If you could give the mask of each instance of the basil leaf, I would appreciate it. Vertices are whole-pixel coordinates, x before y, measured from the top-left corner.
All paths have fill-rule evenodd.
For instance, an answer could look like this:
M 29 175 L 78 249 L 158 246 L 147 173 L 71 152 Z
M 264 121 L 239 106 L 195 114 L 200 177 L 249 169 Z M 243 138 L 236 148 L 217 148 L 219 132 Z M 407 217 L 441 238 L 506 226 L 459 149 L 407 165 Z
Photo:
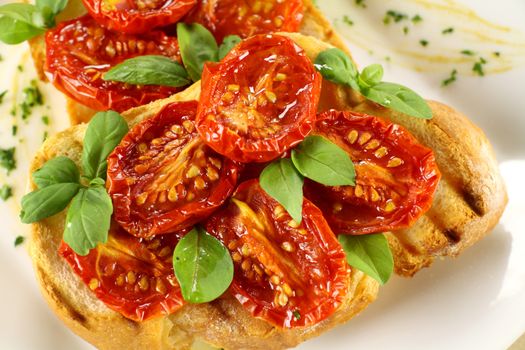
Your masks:
M 412 90 L 399 84 L 384 82 L 382 82 L 368 89 L 362 90 L 363 95 L 369 99 L 383 106 L 414 117 L 425 119 L 432 119 L 432 111 L 424 99 Z
M 204 63 L 209 61 L 214 62 L 218 61 L 218 47 L 214 37 L 206 28 L 199 24 L 195 23 L 191 24 L 179 23 L 177 26 L 177 36 L 179 41 L 179 45 L 183 62 L 192 80 L 196 82 L 201 79 Z
M 24 196 L 21 203 L 22 209 L 20 216 L 22 222 L 28 224 L 33 223 L 52 216 L 64 210 L 70 202 L 73 197 L 78 193 L 80 186 L 79 184 L 71 183 L 65 184 L 55 184 L 32 192 Z
M 0 18 L 0 41 L 10 45 L 18 44 L 44 33 L 44 29 L 38 28 L 21 21 L 15 20 L 9 17 L 5 16 Z
M 281 159 L 270 164 L 264 169 L 260 176 L 260 184 L 265 192 L 280 203 L 288 212 L 295 221 L 299 223 L 302 221 L 303 191 L 304 178 L 295 168 L 290 159 Z
M 113 209 L 111 199 L 106 191 L 104 187 L 90 187 L 80 189 L 79 193 L 75 196 L 67 213 L 65 228 L 63 238 L 65 242 L 78 254 L 82 256 L 86 255 L 100 243 L 106 243 L 110 226 Z
M 167 57 L 151 55 L 149 56 L 141 56 L 129 59 L 115 66 L 103 75 L 103 80 L 122 82 L 137 85 L 158 85 L 174 87 L 183 87 L 192 83 L 184 67 L 178 63 Z
M 375 279 L 382 284 L 386 283 L 392 275 L 394 266 L 393 257 L 386 238 L 383 234 L 374 234 L 353 236 L 341 234 L 337 237 L 345 252 L 348 264 L 360 270 L 371 277 Z
M 359 76 L 358 82 L 360 89 L 364 89 L 372 87 L 380 83 L 383 77 L 384 73 L 383 67 L 378 64 L 373 64 L 368 66 L 363 70 Z
M 344 186 L 348 185 L 355 186 L 355 170 L 352 162 L 349 156 L 345 151 L 335 144 L 320 136 L 308 136 L 297 148 L 292 151 L 292 157 L 293 163 L 299 172 L 304 176 L 312 180 L 327 186 Z
M 36 0 L 35 4 L 38 9 L 42 10 L 46 8 L 46 7 L 50 9 L 54 15 L 55 15 L 61 12 L 67 6 L 68 0 Z
M 337 84 L 344 84 L 348 85 L 355 90 L 359 90 L 357 83 L 358 73 L 357 68 L 349 57 L 341 50 L 337 48 L 331 48 L 320 53 L 317 57 L 314 64 L 316 68 L 322 75 L 326 79 Z
M 190 303 L 203 303 L 211 301 L 221 296 L 229 287 L 233 279 L 233 263 L 229 252 L 219 240 L 209 234 L 201 228 L 196 227 L 180 240 L 174 251 L 173 260 L 174 271 L 181 288 L 183 298 Z
M 89 180 L 98 177 L 106 180 L 107 162 L 107 158 L 119 143 L 129 130 L 128 125 L 118 112 L 111 111 L 101 112 L 96 114 L 89 124 L 84 139 L 84 145 L 82 158 L 82 162 L 84 174 Z
M 225 37 L 222 44 L 220 45 L 218 53 L 218 60 L 222 60 L 233 48 L 239 44 L 242 40 L 239 36 L 235 35 L 230 35 Z
M 37 9 L 34 5 L 22 3 L 9 3 L 0 7 L 0 15 L 5 16 L 17 21 L 23 22 L 30 25 L 34 25 L 34 15 L 37 11 Z
M 43 167 L 33 173 L 32 177 L 34 182 L 38 188 L 44 188 L 53 185 L 63 183 L 79 183 L 80 179 L 79 171 L 75 163 L 70 159 L 64 156 L 60 156 L 45 163 Z

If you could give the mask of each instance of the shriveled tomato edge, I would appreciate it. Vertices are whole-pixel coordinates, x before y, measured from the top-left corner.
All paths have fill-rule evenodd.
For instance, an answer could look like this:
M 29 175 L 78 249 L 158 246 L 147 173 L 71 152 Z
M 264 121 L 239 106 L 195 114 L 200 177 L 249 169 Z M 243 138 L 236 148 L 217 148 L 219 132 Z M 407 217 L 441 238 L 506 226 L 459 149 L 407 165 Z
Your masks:
M 335 219 L 335 215 L 327 215 L 331 226 L 337 234 L 362 235 L 388 231 L 393 231 L 410 227 L 417 220 L 427 212 L 432 206 L 434 197 L 441 178 L 441 174 L 437 165 L 433 150 L 423 145 L 406 129 L 399 125 L 374 116 L 350 111 L 340 111 L 330 110 L 319 114 L 317 125 L 323 122 L 330 121 L 335 121 L 342 117 L 353 124 L 356 120 L 366 122 L 371 125 L 369 128 L 375 130 L 380 130 L 383 138 L 387 140 L 391 140 L 391 135 L 395 135 L 399 141 L 396 141 L 396 146 L 409 144 L 412 156 L 417 157 L 424 166 L 421 170 L 419 175 L 428 174 L 430 178 L 427 176 L 421 177 L 415 181 L 417 188 L 422 189 L 414 200 L 414 204 L 411 209 L 405 208 L 405 213 L 397 219 L 390 219 L 388 224 L 384 224 L 377 227 L 363 227 L 358 229 L 345 224 L 340 220 Z M 317 128 L 313 133 L 323 136 L 329 137 Z M 424 183 L 429 186 L 423 186 Z
M 130 199 L 130 191 L 131 187 L 127 182 L 125 176 L 121 175 L 124 162 L 121 158 L 121 154 L 128 154 L 135 146 L 138 140 L 152 127 L 159 124 L 158 115 L 167 115 L 165 111 L 176 105 L 178 109 L 186 110 L 180 115 L 168 115 L 170 118 L 168 122 L 175 123 L 189 110 L 196 110 L 198 101 L 186 101 L 184 102 L 174 102 L 167 105 L 155 116 L 145 120 L 135 126 L 108 157 L 108 192 L 112 198 L 114 208 L 114 218 L 129 232 L 139 237 L 148 237 L 158 234 L 165 234 L 184 229 L 193 225 L 200 221 L 202 217 L 210 215 L 222 205 L 235 189 L 240 169 L 237 164 L 227 158 L 223 158 L 224 162 L 221 172 L 220 180 L 216 186 L 216 190 L 208 198 L 187 204 L 181 208 L 173 210 L 149 220 L 140 220 L 143 222 L 152 223 L 152 230 L 146 235 L 138 235 L 139 225 L 136 221 L 137 217 Z M 174 220 L 173 216 L 175 212 L 179 220 Z M 130 221 L 134 224 L 126 224 Z
M 109 308 L 127 318 L 134 321 L 141 322 L 173 314 L 186 304 L 183 298 L 180 288 L 173 290 L 169 293 L 166 293 L 163 300 L 157 303 L 151 308 L 154 303 L 145 301 L 142 305 L 135 307 L 135 314 L 124 312 L 126 304 L 135 303 L 120 296 L 105 292 L 99 288 L 93 289 L 89 288 L 90 278 L 84 275 L 78 259 L 87 257 L 80 257 L 62 240 L 57 253 L 64 259 L 75 273 L 92 293 Z M 90 254 L 96 253 L 96 250 L 92 250 Z M 111 297 L 112 303 L 108 302 Z M 154 299 L 150 297 L 149 299 Z
M 175 1 L 168 7 L 157 10 L 142 11 L 138 13 L 127 13 L 117 10 L 106 12 L 102 11 L 101 6 L 102 0 L 82 0 L 85 7 L 94 19 L 99 23 L 110 30 L 119 31 L 131 34 L 140 34 L 149 32 L 152 28 L 163 27 L 175 23 L 185 16 L 193 7 L 197 2 L 197 0 L 179 0 Z M 180 5 L 183 1 L 187 2 L 184 5 L 174 9 L 175 6 Z
M 322 82 L 321 76 L 315 69 L 312 63 L 303 50 L 291 39 L 278 35 L 268 35 L 260 34 L 248 40 L 255 39 L 262 37 L 273 38 L 281 40 L 278 44 L 266 45 L 265 47 L 289 45 L 289 49 L 293 49 L 306 65 L 311 66 L 312 81 L 310 92 L 312 99 L 303 113 L 302 118 L 295 121 L 295 127 L 289 129 L 289 131 L 271 139 L 247 140 L 239 136 L 236 132 L 206 120 L 208 107 L 203 105 L 207 102 L 212 102 L 219 81 L 213 81 L 213 77 L 225 70 L 229 70 L 231 65 L 237 65 L 238 57 L 250 50 L 250 46 L 245 47 L 242 43 L 231 51 L 220 63 L 206 64 L 202 75 L 202 89 L 199 107 L 197 115 L 197 129 L 202 137 L 211 148 L 229 158 L 243 163 L 256 162 L 265 162 L 273 160 L 302 141 L 314 129 L 317 109 L 320 97 Z
M 320 209 L 315 206 L 312 202 L 304 197 L 303 208 L 303 221 L 313 223 L 318 229 L 314 231 L 310 230 L 308 232 L 315 235 L 317 241 L 322 243 L 324 249 L 328 248 L 327 255 L 330 257 L 331 267 L 338 267 L 336 271 L 335 277 L 330 284 L 333 288 L 332 297 L 327 298 L 317 306 L 306 312 L 301 311 L 298 320 L 294 314 L 294 310 L 278 312 L 269 307 L 256 302 L 248 293 L 243 290 L 241 286 L 234 277 L 230 290 L 231 294 L 240 302 L 243 307 L 255 317 L 260 318 L 272 324 L 281 328 L 290 328 L 311 326 L 316 324 L 329 317 L 338 310 L 343 303 L 349 289 L 350 269 L 346 259 L 346 255 L 323 215 Z M 239 186 L 236 192 L 241 192 L 257 183 L 259 187 L 257 179 L 246 181 Z M 320 232 L 328 232 L 331 234 L 325 238 Z M 270 201 L 277 205 L 277 202 L 267 195 L 266 195 Z

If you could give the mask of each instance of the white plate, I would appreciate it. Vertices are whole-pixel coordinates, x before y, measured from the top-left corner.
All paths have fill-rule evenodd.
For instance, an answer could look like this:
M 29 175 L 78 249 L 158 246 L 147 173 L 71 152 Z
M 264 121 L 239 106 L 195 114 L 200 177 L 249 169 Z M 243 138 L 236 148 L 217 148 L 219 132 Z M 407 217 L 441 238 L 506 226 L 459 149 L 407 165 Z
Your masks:
M 525 187 L 523 178 L 525 171 L 525 4 L 522 0 L 478 1 L 420 0 L 402 1 L 366 0 L 368 7 L 364 9 L 357 7 L 354 0 L 317 1 L 345 36 L 356 60 L 362 65 L 377 62 L 384 64 L 387 80 L 400 82 L 413 88 L 428 97 L 448 103 L 466 114 L 487 133 L 495 147 L 508 188 L 510 202 L 503 218 L 492 234 L 456 259 L 437 262 L 411 279 L 394 278 L 381 290 L 378 300 L 351 322 L 301 346 L 300 349 L 402 349 L 406 350 L 433 349 L 469 349 L 484 350 L 505 349 L 525 331 L 525 221 Z M 6 204 L 0 203 L 1 232 L 0 243 L 2 285 L 0 289 L 0 349 L 88 349 L 92 348 L 70 332 L 56 319 L 41 297 L 24 247 L 14 249 L 13 242 L 18 234 L 27 235 L 27 228 L 17 222 L 18 203 L 22 193 L 29 160 L 40 143 L 44 130 L 55 132 L 66 125 L 63 99 L 47 87 L 44 91 L 53 108 L 37 110 L 27 123 L 19 126 L 22 145 L 17 147 L 19 167 L 11 176 L 0 175 L 0 186 L 4 183 L 17 184 L 15 198 Z M 23 74 L 17 73 L 16 67 L 27 51 L 27 46 L 8 47 L 0 45 L 0 52 L 5 60 L 0 65 L 1 72 L 0 91 L 12 87 L 13 77 L 24 87 L 35 72 L 28 63 Z M 17 144 L 10 136 L 12 96 L 8 96 L 0 109 L 0 148 Z M 487 71 L 513 68 L 502 73 L 489 75 L 483 78 L 472 76 L 471 69 L 474 59 L 457 53 L 464 49 L 473 49 L 488 59 Z M 423 16 L 422 23 L 403 22 L 386 26 L 382 24 L 384 13 L 390 9 Z M 459 71 L 457 82 L 443 89 L 439 84 L 456 67 Z M 42 114 L 53 115 L 53 124 L 45 128 L 40 120 Z M 471 9 L 489 22 L 480 21 L 461 6 Z M 451 26 L 455 28 L 453 34 L 443 35 L 440 31 Z M 343 22 L 344 14 L 355 23 L 352 27 Z M 425 49 L 418 42 L 423 39 L 430 42 Z M 510 26 L 513 30 L 508 30 L 489 23 Z M 495 51 L 502 52 L 499 59 L 490 54 Z M 417 58 L 407 52 L 414 52 L 426 56 Z M 402 34 L 405 24 L 409 28 L 408 35 Z

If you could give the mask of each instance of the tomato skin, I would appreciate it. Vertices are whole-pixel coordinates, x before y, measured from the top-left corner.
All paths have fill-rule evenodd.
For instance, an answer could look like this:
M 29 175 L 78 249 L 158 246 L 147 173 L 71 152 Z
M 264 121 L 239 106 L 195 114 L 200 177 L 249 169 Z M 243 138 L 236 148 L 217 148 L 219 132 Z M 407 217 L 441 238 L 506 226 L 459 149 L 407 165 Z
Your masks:
M 206 64 L 202 77 L 202 90 L 197 118 L 197 127 L 201 136 L 212 149 L 229 158 L 243 163 L 271 161 L 302 141 L 313 129 L 319 100 L 322 79 L 302 49 L 289 38 L 276 35 L 258 35 L 244 41 L 233 49 L 219 64 Z
M 328 187 L 309 181 L 305 182 L 304 195 L 314 202 L 323 212 L 332 229 L 337 233 L 358 235 L 395 230 L 408 227 L 425 213 L 431 207 L 434 194 L 441 176 L 432 151 L 422 145 L 407 131 L 402 127 L 372 116 L 350 112 L 342 112 L 331 110 L 320 115 L 315 133 L 329 139 L 347 151 L 354 163 L 356 170 L 356 186 Z
M 186 231 L 160 237 L 150 241 L 129 235 L 116 225 L 112 225 L 109 235 L 108 242 L 100 245 L 86 256 L 78 255 L 63 241 L 57 253 L 66 260 L 73 270 L 100 300 L 113 310 L 119 312 L 125 317 L 138 322 L 144 321 L 173 313 L 185 304 L 172 267 L 172 257 L 175 246 Z
M 182 89 L 158 86 L 139 86 L 102 80 L 102 75 L 112 67 L 125 60 L 134 57 L 144 55 L 164 55 L 180 63 L 180 55 L 177 38 L 172 38 L 159 31 L 152 31 L 142 36 L 137 36 L 111 32 L 101 27 L 88 15 L 69 21 L 60 23 L 57 27 L 46 32 L 46 57 L 45 70 L 49 81 L 53 83 L 55 87 L 74 100 L 97 111 L 102 111 L 111 109 L 120 112 L 172 95 Z
M 166 26 L 175 23 L 190 11 L 198 1 L 196 0 L 183 0 L 161 1 L 157 0 L 154 8 L 148 9 L 138 9 L 136 4 L 130 4 L 130 2 L 134 3 L 137 1 L 121 0 L 115 5 L 113 9 L 107 9 L 109 0 L 82 0 L 86 8 L 92 17 L 101 25 L 113 31 L 134 34 L 139 34 L 148 33 L 153 28 Z M 167 1 L 171 4 L 166 5 Z
M 262 190 L 257 180 L 249 180 L 239 186 L 231 202 L 220 211 L 214 214 L 206 223 L 207 231 L 222 241 L 232 253 L 235 269 L 233 282 L 230 291 L 246 309 L 255 317 L 261 318 L 279 327 L 289 328 L 311 326 L 328 317 L 336 311 L 343 301 L 347 293 L 350 273 L 345 254 L 319 209 L 305 198 L 303 209 L 303 221 L 299 226 L 282 207 Z
M 247 38 L 259 34 L 267 34 L 275 32 L 298 32 L 303 18 L 304 6 L 302 0 L 288 0 L 284 1 L 270 0 L 258 3 L 262 5 L 254 11 L 255 5 L 253 1 L 247 0 L 200 0 L 196 6 L 192 9 L 184 21 L 189 23 L 196 22 L 201 24 L 208 28 L 214 35 L 218 42 L 222 42 L 223 38 L 229 35 L 238 35 L 242 38 Z M 267 6 L 271 4 L 271 8 Z
M 239 169 L 238 165 L 228 159 L 224 159 L 207 147 L 199 137 L 193 123 L 197 107 L 197 101 L 177 102 L 168 105 L 154 117 L 145 120 L 133 128 L 108 158 L 108 192 L 112 198 L 115 220 L 134 236 L 145 237 L 169 233 L 190 227 L 212 213 L 232 194 L 237 183 Z

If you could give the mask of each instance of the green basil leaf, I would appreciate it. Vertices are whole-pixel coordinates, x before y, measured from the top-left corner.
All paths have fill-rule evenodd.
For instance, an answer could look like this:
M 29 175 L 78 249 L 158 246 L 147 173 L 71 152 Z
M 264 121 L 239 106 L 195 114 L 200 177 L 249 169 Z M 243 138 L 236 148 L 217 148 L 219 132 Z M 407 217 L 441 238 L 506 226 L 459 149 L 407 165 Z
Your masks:
M 78 192 L 80 188 L 80 184 L 70 183 L 65 184 L 55 184 L 32 192 L 24 196 L 21 203 L 22 209 L 20 216 L 22 222 L 28 224 L 33 223 L 52 216 L 60 212 L 65 209 L 72 199 Z
M 122 82 L 137 85 L 158 85 L 174 87 L 180 87 L 192 84 L 188 74 L 183 66 L 169 58 L 164 56 L 148 55 L 150 56 L 141 56 L 129 59 L 115 66 L 103 75 L 103 80 Z
M 0 41 L 10 45 L 18 44 L 37 36 L 42 34 L 46 31 L 44 29 L 38 28 L 21 21 L 15 20 L 9 17 L 5 16 L 0 18 Z
M 353 236 L 341 234 L 338 238 L 346 254 L 347 261 L 349 265 L 355 267 L 376 280 L 382 284 L 387 282 L 393 273 L 394 263 L 392 253 L 389 247 L 388 242 L 384 234 L 374 234 Z
M 128 125 L 118 112 L 111 111 L 97 113 L 89 123 L 84 139 L 84 146 L 83 150 L 82 161 L 84 176 L 90 180 L 98 177 L 106 180 L 107 162 L 107 158 L 119 143 L 129 130 Z
M 103 179 L 99 178 L 94 178 L 96 179 L 91 180 L 89 184 L 89 186 L 94 187 L 98 186 L 100 187 L 104 187 L 106 183 L 107 182 Z
M 218 60 L 222 60 L 233 48 L 234 47 L 239 44 L 242 40 L 239 36 L 235 35 L 230 35 L 225 37 L 222 44 L 220 45 L 218 53 Z
M 233 279 L 233 262 L 229 253 L 225 246 L 218 240 L 209 234 L 201 228 L 196 227 L 180 240 L 174 251 L 173 260 L 174 271 L 181 288 L 183 298 L 190 303 L 203 303 L 211 301 L 221 296 L 229 287 Z
M 63 183 L 79 183 L 80 179 L 80 176 L 78 168 L 72 160 L 65 156 L 61 156 L 56 158 L 52 159 L 45 163 L 43 167 L 33 173 L 32 177 L 34 182 L 38 188 L 42 188 L 53 185 Z
M 47 7 L 51 9 L 52 13 L 56 15 L 57 14 L 64 10 L 67 5 L 68 1 L 69 0 L 36 0 L 35 4 L 37 8 L 41 10 Z
M 425 100 L 415 92 L 408 88 L 398 84 L 385 82 L 382 82 L 368 89 L 362 90 L 363 95 L 369 99 L 383 106 L 414 117 L 425 119 L 432 119 L 432 111 Z
M 317 57 L 314 64 L 316 68 L 322 75 L 326 79 L 337 84 L 343 84 L 348 85 L 355 90 L 360 90 L 357 84 L 358 72 L 356 67 L 352 61 L 345 52 L 337 48 L 331 48 L 320 53 Z
M 383 77 L 384 73 L 383 67 L 378 64 L 373 64 L 368 66 L 363 70 L 359 76 L 359 85 L 361 89 L 368 88 L 372 87 L 380 83 Z
M 303 191 L 304 178 L 295 168 L 290 159 L 281 159 L 270 164 L 263 170 L 260 176 L 260 184 L 264 191 L 280 203 L 288 212 L 295 221 L 299 223 L 302 221 Z
M 299 172 L 305 177 L 327 186 L 355 186 L 355 171 L 353 163 L 349 156 L 345 151 L 335 144 L 320 136 L 308 136 L 297 148 L 292 151 L 292 157 L 293 163 Z
M 34 25 L 34 13 L 38 12 L 37 8 L 34 5 L 22 3 L 9 3 L 0 7 L 0 16 L 5 16 L 17 21 L 23 22 L 30 25 Z
M 201 79 L 202 72 L 205 62 L 217 62 L 219 53 L 218 47 L 214 37 L 206 28 L 199 24 L 195 23 L 191 24 L 179 23 L 177 26 L 177 35 L 182 58 L 184 64 L 192 80 L 196 82 Z
M 111 199 L 106 191 L 104 187 L 91 187 L 89 188 L 82 188 L 72 201 L 67 214 L 63 239 L 76 253 L 82 256 L 86 255 L 100 243 L 106 243 L 110 226 L 113 209 Z

